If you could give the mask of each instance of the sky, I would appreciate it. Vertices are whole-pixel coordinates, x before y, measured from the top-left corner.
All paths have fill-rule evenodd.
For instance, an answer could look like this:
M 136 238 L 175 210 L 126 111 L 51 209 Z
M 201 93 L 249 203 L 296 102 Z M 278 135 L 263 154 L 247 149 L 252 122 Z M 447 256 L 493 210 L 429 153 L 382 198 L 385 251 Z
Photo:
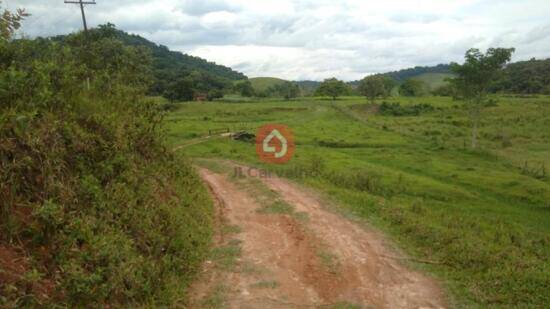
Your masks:
M 137 34 L 171 49 L 197 56 L 231 67 L 251 77 L 271 76 L 292 80 L 320 80 L 333 77 L 345 80 L 355 80 L 371 74 L 392 71 L 410 67 L 462 61 L 465 51 L 473 47 L 484 50 L 489 47 L 515 47 L 514 61 L 536 58 L 550 58 L 550 0 L 386 0 L 380 1 L 360 0 L 117 0 L 96 0 L 97 4 L 86 7 L 89 26 L 111 22 L 124 31 Z M 83 26 L 78 5 L 64 4 L 62 0 L 3 0 L 3 6 L 12 9 L 23 7 L 32 15 L 24 23 L 20 34 L 31 37 L 63 34 L 80 30 Z

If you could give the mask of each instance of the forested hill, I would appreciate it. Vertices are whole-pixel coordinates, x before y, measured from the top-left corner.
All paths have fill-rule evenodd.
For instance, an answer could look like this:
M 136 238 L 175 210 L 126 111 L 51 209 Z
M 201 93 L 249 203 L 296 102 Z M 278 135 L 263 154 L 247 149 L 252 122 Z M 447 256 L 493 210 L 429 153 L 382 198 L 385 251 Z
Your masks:
M 152 65 L 151 70 L 153 77 L 153 82 L 149 91 L 149 95 L 162 95 L 171 99 L 186 100 L 192 100 L 196 94 L 206 94 L 214 96 L 220 96 L 222 91 L 231 85 L 236 80 L 241 80 L 247 78 L 244 74 L 201 58 L 192 56 L 175 51 L 171 51 L 165 46 L 154 43 L 138 35 L 130 34 L 115 28 L 114 24 L 106 24 L 90 30 L 88 34 L 91 38 L 114 37 L 126 45 L 136 47 L 140 47 L 148 50 L 152 57 Z M 52 38 L 55 41 L 62 42 L 66 40 L 67 36 L 63 35 Z
M 531 94 L 539 93 L 550 94 L 550 57 L 549 59 L 541 60 L 533 59 L 526 61 L 522 61 L 510 64 L 505 69 L 502 76 L 495 84 L 492 90 L 495 91 L 516 93 Z
M 169 50 L 165 45 L 159 45 L 144 38 L 138 35 L 130 34 L 120 30 L 116 30 L 118 39 L 129 45 L 138 46 L 144 46 L 151 50 L 155 67 L 156 69 L 173 70 L 204 71 L 217 76 L 220 77 L 232 80 L 239 80 L 248 78 L 244 74 L 233 70 L 231 68 L 208 61 L 204 59 L 179 52 Z
M 433 73 L 446 73 L 444 74 L 451 73 L 450 66 L 449 64 L 441 64 L 434 66 L 417 66 L 413 68 L 404 69 L 385 73 L 380 73 L 379 75 L 390 77 L 391 79 L 400 84 L 401 83 L 408 79 L 418 77 L 424 74 Z M 319 86 L 320 82 L 310 81 L 301 81 L 297 83 L 304 89 L 315 90 Z M 358 86 L 360 81 L 358 80 L 348 82 L 348 84 L 354 88 Z
M 417 66 L 413 68 L 405 69 L 386 73 L 382 74 L 389 77 L 398 82 L 402 82 L 410 78 L 412 78 L 422 74 L 429 73 L 451 73 L 450 66 L 449 64 L 441 64 L 434 66 Z
M 496 80 L 491 88 L 492 92 L 531 94 L 550 94 L 550 59 L 539 60 L 534 58 L 527 61 L 521 61 L 509 64 L 503 71 L 501 76 Z M 407 79 L 414 78 L 427 73 L 451 73 L 450 65 L 446 64 L 438 64 L 440 65 L 429 67 L 418 67 L 391 72 L 383 74 L 390 77 L 398 82 L 402 82 Z

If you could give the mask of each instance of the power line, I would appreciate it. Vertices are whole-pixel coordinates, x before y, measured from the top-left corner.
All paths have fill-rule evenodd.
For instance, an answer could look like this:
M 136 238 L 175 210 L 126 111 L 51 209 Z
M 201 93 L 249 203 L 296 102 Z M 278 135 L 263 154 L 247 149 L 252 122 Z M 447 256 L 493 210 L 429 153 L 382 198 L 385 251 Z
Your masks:
M 89 5 L 89 4 L 93 5 L 96 4 L 95 0 L 91 1 L 85 1 L 81 0 L 77 1 L 69 1 L 65 0 L 64 3 L 67 4 L 79 4 L 80 6 L 81 11 L 82 15 L 84 30 L 87 33 L 88 28 L 87 27 L 86 17 L 85 14 L 84 5 Z

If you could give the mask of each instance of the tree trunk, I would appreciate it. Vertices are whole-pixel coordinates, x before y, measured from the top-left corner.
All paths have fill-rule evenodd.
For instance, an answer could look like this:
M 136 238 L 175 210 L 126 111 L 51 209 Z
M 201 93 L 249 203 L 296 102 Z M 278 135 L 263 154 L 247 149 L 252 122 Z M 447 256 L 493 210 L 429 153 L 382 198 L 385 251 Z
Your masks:
M 472 136 L 471 145 L 472 149 L 476 149 L 478 146 L 478 132 L 480 113 L 480 104 L 482 103 L 476 102 L 475 102 L 473 107 L 472 108 L 471 112 L 472 128 Z
M 477 144 L 478 126 L 478 118 L 475 116 L 474 115 L 472 131 L 472 136 L 471 145 L 472 149 L 476 149 L 477 148 Z

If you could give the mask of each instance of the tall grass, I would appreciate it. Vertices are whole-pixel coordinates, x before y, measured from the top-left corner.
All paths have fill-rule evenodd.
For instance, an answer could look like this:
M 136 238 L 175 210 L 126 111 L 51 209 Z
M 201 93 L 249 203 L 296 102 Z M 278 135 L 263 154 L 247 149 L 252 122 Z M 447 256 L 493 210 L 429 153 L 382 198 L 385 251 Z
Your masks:
M 86 43 L 82 34 L 75 34 L 62 44 L 42 40 L 30 41 L 0 42 L 8 52 L 0 62 L 0 307 L 93 307 L 172 306 L 185 303 L 185 291 L 205 254 L 209 243 L 211 228 L 211 206 L 207 193 L 188 160 L 169 151 L 161 126 L 163 117 L 158 104 L 141 96 L 147 80 L 147 55 L 133 48 L 127 47 L 100 30 L 92 30 Z

